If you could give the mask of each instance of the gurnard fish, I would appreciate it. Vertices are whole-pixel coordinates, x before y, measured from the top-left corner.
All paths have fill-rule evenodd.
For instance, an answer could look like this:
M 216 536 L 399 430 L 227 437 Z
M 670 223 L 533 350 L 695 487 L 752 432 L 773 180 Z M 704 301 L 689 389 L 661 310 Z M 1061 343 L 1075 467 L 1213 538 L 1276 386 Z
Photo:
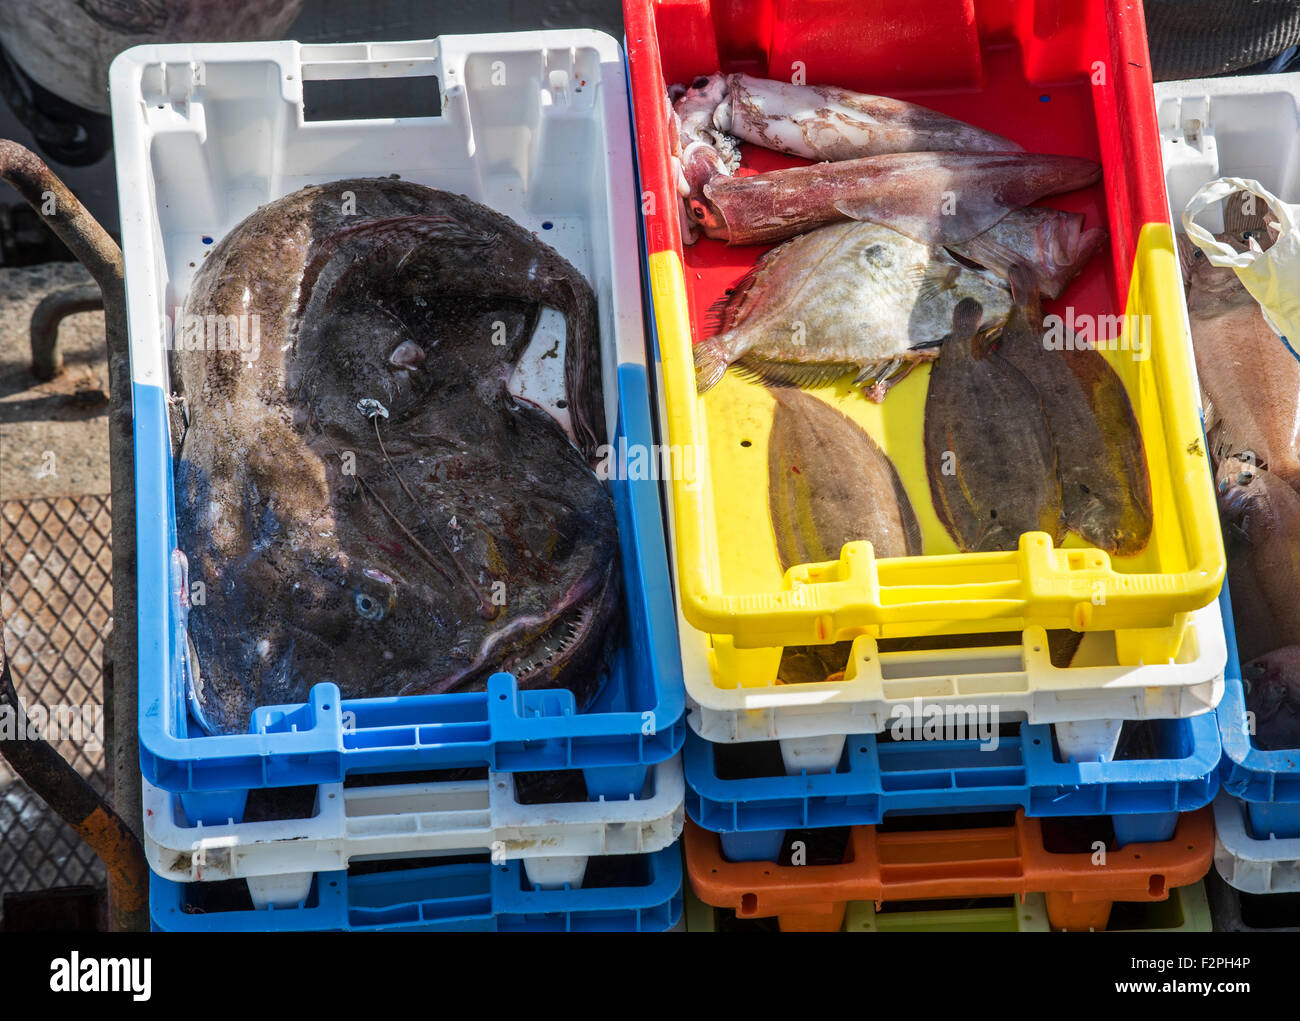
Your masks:
M 1207 434 L 1214 457 L 1249 454 L 1255 462 L 1300 491 L 1300 363 L 1265 320 L 1261 307 L 1230 267 L 1215 267 L 1185 235 L 1177 236 L 1185 284 L 1188 316 L 1201 392 Z M 1240 251 L 1246 250 L 1254 231 L 1236 231 L 1215 236 Z
M 884 155 L 777 170 L 743 177 L 715 176 L 703 184 L 700 195 L 689 198 L 689 211 L 707 236 L 734 245 L 775 243 L 833 221 L 848 219 L 879 223 L 926 244 L 963 244 L 992 227 L 1010 212 L 1053 194 L 1076 190 L 1094 184 L 1100 177 L 1100 165 L 1084 158 L 1023 153 L 922 152 Z
M 954 310 L 952 329 L 930 374 L 923 428 L 925 463 L 934 510 L 962 553 L 1017 549 L 1022 533 L 1042 530 L 1058 544 L 1064 535 L 1061 488 L 1054 445 L 1039 393 L 1018 369 L 987 351 L 987 338 L 978 332 L 982 312 L 974 299 L 963 299 Z
M 895 467 L 863 428 L 837 409 L 797 389 L 773 389 L 771 393 L 776 403 L 769 441 L 769 510 L 782 570 L 804 563 L 815 563 L 839 559 L 842 545 L 857 540 L 870 541 L 876 558 L 916 555 L 921 552 L 920 528 Z
M 1009 213 L 995 225 L 967 242 L 947 246 L 951 252 L 994 272 L 1004 279 L 1009 279 L 1010 268 L 1017 263 L 1025 263 L 1033 270 L 1039 294 L 1049 300 L 1056 300 L 1105 240 L 1107 232 L 1097 227 L 1084 229 L 1084 215 L 1043 207 L 1027 207 Z
M 177 534 L 191 582 L 204 581 L 207 599 L 187 615 L 193 711 L 209 732 L 244 731 L 254 706 L 303 702 L 313 684 L 332 680 L 346 698 L 482 690 L 490 673 L 509 669 L 524 687 L 569 687 L 581 708 L 595 696 L 618 613 L 618 543 L 612 501 L 588 461 L 604 433 L 595 298 L 580 272 L 512 220 L 461 196 L 391 179 L 354 179 L 306 188 L 256 210 L 217 244 L 196 275 L 184 309 L 196 316 L 260 315 L 260 343 L 254 351 L 174 351 L 173 376 L 186 418 L 176 462 Z M 530 343 L 543 305 L 561 310 L 566 322 L 566 389 L 580 450 L 551 416 L 507 390 L 516 362 Z
M 923 106 L 891 98 L 858 93 L 837 87 L 797 85 L 740 74 L 725 75 L 724 98 L 716 106 L 711 125 L 717 131 L 772 150 L 816 161 L 841 161 L 889 153 L 950 151 L 1018 152 L 1021 147 L 1008 139 Z M 719 93 L 718 84 L 710 82 L 710 96 Z
M 1236 623 L 1241 660 L 1247 661 L 1284 645 L 1300 645 L 1300 496 L 1272 473 L 1234 456 L 1222 459 L 1216 473 L 1219 508 L 1228 560 L 1228 579 L 1234 605 Z
M 1043 345 L 1043 314 L 1032 267 L 1018 263 L 1009 270 L 1014 307 L 994 341 L 994 357 L 1006 360 L 1028 379 L 1040 396 L 1056 450 L 1066 528 L 1111 555 L 1132 556 L 1147 546 L 1153 524 L 1149 473 L 1138 424 L 1125 388 L 1116 373 L 1098 351 L 1082 347 L 1048 350 Z
M 991 323 L 1000 322 L 1010 310 L 1010 296 L 1004 283 L 991 273 L 963 266 L 941 249 L 922 244 L 874 223 L 847 222 L 820 228 L 769 251 L 711 312 L 716 333 L 693 348 L 699 392 L 706 392 L 718 382 L 729 366 L 774 385 L 818 386 L 854 369 L 870 397 L 878 401 L 918 361 L 936 358 L 939 344 L 950 328 L 954 308 L 963 297 L 977 298 Z
M 1300 749 L 1300 646 L 1288 645 L 1277 649 L 1246 664 L 1243 670 L 1243 683 L 1246 693 L 1246 706 L 1253 715 L 1254 728 L 1252 737 L 1253 745 L 1264 750 L 1281 750 Z

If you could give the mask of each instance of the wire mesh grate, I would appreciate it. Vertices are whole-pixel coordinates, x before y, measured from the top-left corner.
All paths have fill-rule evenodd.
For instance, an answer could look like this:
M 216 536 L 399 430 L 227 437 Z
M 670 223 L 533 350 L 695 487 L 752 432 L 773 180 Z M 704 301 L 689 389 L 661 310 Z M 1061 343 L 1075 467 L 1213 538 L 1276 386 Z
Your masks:
M 105 494 L 72 497 L 38 498 L 0 502 L 0 609 L 15 688 L 40 732 L 98 791 L 109 793 L 102 674 L 104 644 L 112 625 L 110 500 Z M 0 760 L 0 895 L 81 884 L 104 885 L 104 868 L 89 847 Z

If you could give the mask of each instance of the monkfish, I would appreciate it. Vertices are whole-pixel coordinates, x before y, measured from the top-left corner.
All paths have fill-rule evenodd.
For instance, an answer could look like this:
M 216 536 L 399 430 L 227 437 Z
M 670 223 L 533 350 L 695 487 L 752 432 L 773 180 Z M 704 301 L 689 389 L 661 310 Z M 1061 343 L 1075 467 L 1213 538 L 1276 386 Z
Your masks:
M 196 316 L 260 316 L 258 352 L 174 351 L 173 379 L 184 415 L 175 468 L 177 541 L 190 586 L 202 580 L 207 596 L 187 613 L 191 707 L 210 732 L 243 731 L 255 706 L 301 702 L 315 683 L 332 680 L 347 698 L 481 690 L 492 672 L 509 670 L 523 687 L 568 687 L 584 707 L 599 689 L 619 607 L 619 546 L 611 498 L 589 463 L 604 434 L 595 297 L 581 273 L 512 220 L 465 198 L 399 180 L 356 179 L 309 187 L 259 208 L 217 243 L 195 276 L 184 310 Z M 549 413 L 510 394 L 507 384 L 545 305 L 565 316 L 565 380 L 577 446 Z

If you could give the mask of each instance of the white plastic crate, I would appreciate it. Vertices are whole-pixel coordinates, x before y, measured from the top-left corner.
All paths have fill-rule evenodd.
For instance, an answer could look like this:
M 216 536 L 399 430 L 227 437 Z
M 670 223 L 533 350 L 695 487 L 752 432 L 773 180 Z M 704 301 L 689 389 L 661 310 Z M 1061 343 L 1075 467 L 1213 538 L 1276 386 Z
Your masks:
M 351 177 L 399 176 L 404 180 L 459 193 L 509 216 L 550 244 L 588 278 L 598 298 L 607 415 L 618 407 L 614 367 L 621 363 L 645 364 L 640 309 L 638 253 L 635 246 L 636 181 L 620 171 L 630 158 L 631 139 L 609 135 L 606 124 L 625 124 L 627 98 L 619 46 L 610 36 L 588 29 L 456 36 L 401 42 L 304 45 L 292 41 L 135 47 L 118 56 L 111 69 L 124 253 L 133 271 L 127 284 L 133 383 L 168 388 L 162 318 L 183 300 L 206 250 L 259 206 L 309 185 Z M 442 106 L 439 116 L 307 121 L 303 106 L 304 82 L 436 77 Z M 548 308 L 515 377 L 527 383 L 528 397 L 564 423 L 562 357 L 544 357 L 565 334 L 561 315 Z
M 1182 231 L 1182 214 L 1193 195 L 1205 184 L 1222 176 L 1253 179 L 1287 203 L 1300 203 L 1300 73 L 1185 80 L 1156 83 L 1154 88 L 1166 186 L 1174 231 Z M 1222 205 L 1215 204 L 1199 214 L 1196 221 L 1215 234 L 1223 230 Z M 1190 328 L 1184 320 L 1185 334 L 1190 351 Z M 1183 312 L 1186 318 L 1184 291 Z
M 880 652 L 875 638 L 859 637 L 854 651 L 861 668 L 852 681 L 724 689 L 714 686 L 709 663 L 709 638 L 679 618 L 689 725 L 712 742 L 781 741 L 785 761 L 811 771 L 824 771 L 840 759 L 845 734 L 879 733 L 890 728 L 897 707 L 911 708 L 918 697 L 923 706 L 996 706 L 1002 720 L 1054 724 L 1062 753 L 1079 759 L 1112 757 L 1121 721 L 1192 717 L 1216 707 L 1222 695 L 1226 648 L 1221 614 L 1217 602 L 1193 613 L 1179 656 L 1174 663 L 1120 666 L 1110 633 L 1086 634 L 1070 668 L 1056 668 L 1050 661 L 1045 631 L 1034 626 L 1023 631 L 1020 643 L 976 649 Z
M 307 818 L 203 826 L 187 824 L 178 797 L 144 782 L 145 852 L 153 873 L 176 882 L 206 882 L 246 878 L 255 905 L 296 903 L 305 895 L 315 872 L 343 870 L 353 861 L 485 851 L 498 861 L 522 859 L 529 879 L 544 886 L 580 885 L 589 856 L 650 853 L 671 845 L 680 835 L 684 817 L 684 781 L 679 755 L 653 768 L 651 794 L 640 799 L 525 805 L 517 802 L 513 773 L 492 773 L 480 780 L 345 788 L 342 784 L 319 785 L 312 814 Z
M 1260 894 L 1300 892 L 1300 837 L 1257 839 L 1249 830 L 1244 803 L 1230 795 L 1221 792 L 1214 804 L 1215 824 L 1215 866 L 1220 875 L 1231 886 L 1246 893 Z
M 632 447 L 650 446 L 637 224 L 637 197 L 622 51 L 601 32 L 565 31 L 445 37 L 407 42 L 303 45 L 294 42 L 136 47 L 119 55 L 110 73 L 126 266 L 136 445 L 142 754 L 151 780 L 196 799 L 241 790 L 254 778 L 302 770 L 301 784 L 340 778 L 360 757 L 367 769 L 389 753 L 398 769 L 459 763 L 452 740 L 386 746 L 386 733 L 348 742 L 335 715 L 304 729 L 207 738 L 196 733 L 186 712 L 179 609 L 169 597 L 169 563 L 174 541 L 171 450 L 167 419 L 167 317 L 183 302 L 197 268 L 210 247 L 257 207 L 312 183 L 386 175 L 459 193 L 508 215 L 555 248 L 591 281 L 599 307 L 601 371 L 608 436 Z M 681 747 L 683 703 L 654 483 L 610 478 L 622 543 L 629 640 L 618 649 L 598 707 L 589 714 L 562 713 L 555 698 L 491 714 L 492 733 L 468 738 L 492 762 L 496 743 L 514 743 L 513 768 L 543 768 L 559 759 L 583 763 L 589 781 L 616 783 Z M 414 82 L 421 75 L 437 78 L 438 115 L 396 118 L 374 109 L 368 119 L 308 120 L 303 101 L 313 83 L 353 84 L 371 78 Z M 511 386 L 566 424 L 562 317 L 546 309 Z
M 1257 180 L 1285 202 L 1300 203 L 1300 73 L 1276 75 L 1239 76 L 1155 83 L 1155 93 L 1167 191 L 1175 230 L 1181 230 L 1181 215 L 1191 197 L 1204 184 L 1223 175 Z M 1198 221 L 1213 232 L 1222 231 L 1221 206 L 1213 206 L 1198 216 Z

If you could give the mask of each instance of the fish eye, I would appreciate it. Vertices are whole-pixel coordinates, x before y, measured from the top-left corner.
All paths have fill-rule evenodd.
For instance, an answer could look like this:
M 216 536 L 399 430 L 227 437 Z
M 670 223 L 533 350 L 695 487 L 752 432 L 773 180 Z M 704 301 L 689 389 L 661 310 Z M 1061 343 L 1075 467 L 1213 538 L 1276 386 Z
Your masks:
M 354 603 L 359 615 L 365 619 L 377 621 L 382 619 L 384 614 L 383 608 L 378 600 L 363 592 L 358 592 L 355 596 Z
M 692 87 L 696 89 L 701 89 L 707 86 L 709 80 L 707 76 L 698 76 L 692 83 Z
M 1196 259 L 1204 259 L 1204 254 L 1201 250 L 1197 249 L 1194 252 L 1193 257 Z
M 702 203 L 697 200 L 692 200 L 689 204 L 692 216 L 699 221 L 703 222 L 706 216 L 706 212 Z

